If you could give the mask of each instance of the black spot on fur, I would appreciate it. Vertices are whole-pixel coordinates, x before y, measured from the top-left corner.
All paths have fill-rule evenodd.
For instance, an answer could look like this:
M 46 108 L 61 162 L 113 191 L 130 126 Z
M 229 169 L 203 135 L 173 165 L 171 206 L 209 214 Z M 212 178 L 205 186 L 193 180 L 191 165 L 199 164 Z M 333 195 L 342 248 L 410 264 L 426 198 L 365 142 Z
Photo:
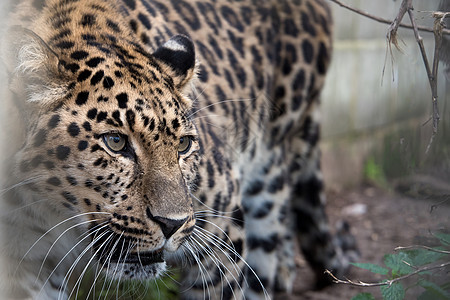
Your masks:
M 302 69 L 300 69 L 296 75 L 292 84 L 292 88 L 296 91 L 300 91 L 304 89 L 305 85 L 305 71 Z
M 97 98 L 97 102 L 106 102 L 110 99 L 109 98 L 102 95 Z
M 94 161 L 93 165 L 96 166 L 100 166 L 98 165 L 102 164 L 103 160 L 103 158 L 99 157 L 101 158 L 99 158 L 95 161 Z
M 90 119 L 95 119 L 95 118 L 97 115 L 97 109 L 95 108 L 91 109 L 87 112 L 87 117 Z
M 55 168 L 55 164 L 51 161 L 45 161 L 44 164 L 45 168 L 49 170 L 51 170 Z
M 79 142 L 78 145 L 78 150 L 81 151 L 85 150 L 88 146 L 88 142 L 84 140 L 83 140 Z
M 252 268 L 253 270 L 249 270 L 246 266 L 245 275 L 246 281 L 250 289 L 255 292 L 261 294 L 264 292 L 263 287 L 267 286 L 269 285 L 269 281 L 268 279 L 261 276 L 256 275 L 254 270 L 258 270 L 254 267 Z
M 84 81 L 90 77 L 92 73 L 92 71 L 88 70 L 84 70 L 80 72 L 77 78 L 77 81 L 80 82 Z
M 99 112 L 97 116 L 97 120 L 96 120 L 98 123 L 104 121 L 107 117 L 107 112 L 102 111 L 100 112 Z
M 89 53 L 85 51 L 76 51 L 71 54 L 71 58 L 76 60 L 80 60 L 84 59 L 88 57 Z
M 243 32 L 244 28 L 244 27 L 240 20 L 238 15 L 237 15 L 233 9 L 227 6 L 222 6 L 221 9 L 221 13 L 224 19 L 232 26 L 237 29 L 241 32 Z
M 186 1 L 180 0 L 172 0 L 171 2 L 174 8 L 174 9 L 180 16 L 191 28 L 193 31 L 200 29 L 201 25 L 195 9 Z
M 87 91 L 83 91 L 78 94 L 75 103 L 76 101 L 76 104 L 80 106 L 85 104 L 87 101 L 89 96 L 89 92 Z
M 102 70 L 98 71 L 92 76 L 90 83 L 93 87 L 94 86 L 99 83 L 102 79 L 104 75 L 104 71 Z
M 112 78 L 108 76 L 105 76 L 104 80 L 103 81 L 103 87 L 106 89 L 110 89 L 114 86 L 114 82 Z
M 232 215 L 232 219 L 235 224 L 240 227 L 243 228 L 245 223 L 244 222 L 244 215 L 241 208 L 237 206 L 233 209 Z
M 132 10 L 134 10 L 136 8 L 136 4 L 135 0 L 124 0 L 124 3 Z
M 109 19 L 107 19 L 106 25 L 114 31 L 114 32 L 119 33 L 120 33 L 120 29 L 118 23 L 115 22 Z
M 72 72 L 73 73 L 77 72 L 80 68 L 80 66 L 79 65 L 75 63 L 70 63 L 72 64 L 65 64 L 63 65 L 65 69 L 66 69 Z
M 66 179 L 70 185 L 75 186 L 78 184 L 77 179 L 72 176 L 67 176 Z
M 305 39 L 302 43 L 302 49 L 303 53 L 304 61 L 309 64 L 312 62 L 314 54 L 314 50 L 313 46 L 309 40 Z
M 67 146 L 59 145 L 56 149 L 56 157 L 60 160 L 66 160 L 68 157 L 70 153 L 71 149 L 68 147 Z
M 255 211 L 253 214 L 253 217 L 257 219 L 260 219 L 266 217 L 271 211 L 273 207 L 274 203 L 270 201 L 267 201 L 263 203 L 259 205 L 259 206 Z
M 70 193 L 65 191 L 65 192 L 62 193 L 62 195 L 65 199 L 71 203 L 71 204 L 76 205 L 78 204 L 78 202 L 75 196 Z
M 172 128 L 175 130 L 179 128 L 180 127 L 180 123 L 179 123 L 178 119 L 174 119 L 173 121 L 172 119 Z
M 67 131 L 72 137 L 76 137 L 80 133 L 80 129 L 78 125 L 74 122 L 72 123 L 68 126 Z
M 53 115 L 48 122 L 47 126 L 51 129 L 55 128 L 59 123 L 60 121 L 60 116 L 58 115 Z
M 34 146 L 37 147 L 41 146 L 46 140 L 47 136 L 47 131 L 44 129 L 40 129 L 38 133 L 36 135 L 34 139 Z
M 86 65 L 92 68 L 98 67 L 96 66 L 105 60 L 104 59 L 104 58 L 99 57 L 95 57 L 93 58 L 92 58 L 86 62 Z
M 68 41 L 62 41 L 58 43 L 54 46 L 61 49 L 69 49 L 75 46 L 74 42 Z
M 269 236 L 257 237 L 253 236 L 249 236 L 247 240 L 247 242 L 249 249 L 253 250 L 257 248 L 261 248 L 266 252 L 271 252 L 275 250 L 279 242 L 278 234 L 274 233 Z
M 118 102 L 119 108 L 127 108 L 128 97 L 126 93 L 122 93 L 118 95 L 117 94 L 116 98 Z
M 52 177 L 48 179 L 47 182 L 48 183 L 54 186 L 60 186 L 61 184 L 61 182 L 59 178 L 55 177 Z
M 323 43 L 320 43 L 318 55 L 317 64 L 317 69 L 320 75 L 321 73 L 321 75 L 325 74 L 329 59 L 329 55 L 327 49 Z
M 261 192 L 264 186 L 264 184 L 262 181 L 258 180 L 251 182 L 247 188 L 244 192 L 244 194 L 250 196 L 255 195 Z
M 284 30 L 286 34 L 291 36 L 296 37 L 298 36 L 299 31 L 295 23 L 292 19 L 288 19 L 284 20 Z
M 126 119 L 128 124 L 131 131 L 134 132 L 134 128 L 133 128 L 135 124 L 135 115 L 134 111 L 130 110 L 127 110 L 126 115 Z
M 83 126 L 84 129 L 89 132 L 90 131 L 92 130 L 90 123 L 87 121 L 85 121 L 82 126 Z
M 302 28 L 307 32 L 313 37 L 317 36 L 316 35 L 316 30 L 314 27 L 311 23 L 308 15 L 304 12 L 302 12 L 301 16 L 302 24 Z
M 96 24 L 96 19 L 95 15 L 91 14 L 85 14 L 84 16 L 83 14 L 80 24 L 85 27 L 88 26 L 92 26 Z
M 144 14 L 140 13 L 139 12 L 138 17 L 139 21 L 143 24 L 145 28 L 149 30 L 150 28 L 151 30 L 151 25 L 149 19 Z
M 273 179 L 270 183 L 267 190 L 270 192 L 268 193 L 275 193 L 283 189 L 284 183 L 284 178 L 282 174 Z

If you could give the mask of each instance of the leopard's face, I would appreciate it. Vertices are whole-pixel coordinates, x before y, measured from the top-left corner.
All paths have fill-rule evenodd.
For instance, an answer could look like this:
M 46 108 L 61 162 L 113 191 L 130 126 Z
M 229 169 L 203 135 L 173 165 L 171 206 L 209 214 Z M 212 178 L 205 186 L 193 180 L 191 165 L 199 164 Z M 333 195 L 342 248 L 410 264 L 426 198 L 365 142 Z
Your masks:
M 79 71 L 75 79 L 68 84 L 67 92 L 54 107 L 41 111 L 33 130 L 28 133 L 25 145 L 16 157 L 20 162 L 16 171 L 21 178 L 38 178 L 32 186 L 34 192 L 58 210 L 71 217 L 78 215 L 86 228 L 90 250 L 109 274 L 114 277 L 147 278 L 159 275 L 165 268 L 164 254 L 178 250 L 194 229 L 195 221 L 193 206 L 190 190 L 194 185 L 199 159 L 199 146 L 196 128 L 189 117 L 190 102 L 179 92 L 183 84 L 167 74 L 175 69 L 166 61 L 158 61 L 157 57 L 143 57 L 136 53 L 136 61 L 148 61 L 130 68 L 130 62 L 124 63 L 106 56 L 97 58 L 97 65 Z M 79 66 L 87 64 L 95 56 L 86 52 Z

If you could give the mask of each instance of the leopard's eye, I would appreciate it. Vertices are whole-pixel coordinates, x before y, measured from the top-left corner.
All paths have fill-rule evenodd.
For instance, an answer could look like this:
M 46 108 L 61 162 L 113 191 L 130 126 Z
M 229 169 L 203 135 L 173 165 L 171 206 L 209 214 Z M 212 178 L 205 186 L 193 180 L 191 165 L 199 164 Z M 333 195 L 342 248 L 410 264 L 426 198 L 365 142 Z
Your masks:
M 126 137 L 118 133 L 109 133 L 103 135 L 103 139 L 105 144 L 111 151 L 116 152 L 122 151 L 125 149 L 127 140 Z
M 181 155 L 185 154 L 190 150 L 192 143 L 192 138 L 189 136 L 185 136 L 180 138 L 179 143 L 178 149 L 179 155 Z

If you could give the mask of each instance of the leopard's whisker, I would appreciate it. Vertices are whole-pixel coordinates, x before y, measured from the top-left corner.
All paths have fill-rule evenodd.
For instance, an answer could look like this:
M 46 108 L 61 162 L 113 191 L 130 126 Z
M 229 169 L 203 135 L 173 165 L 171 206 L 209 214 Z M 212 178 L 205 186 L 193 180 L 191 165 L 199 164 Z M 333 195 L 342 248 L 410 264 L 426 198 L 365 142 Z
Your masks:
M 197 233 L 199 232 L 194 231 L 193 235 L 193 240 L 197 242 L 200 246 L 201 244 L 203 249 L 211 259 L 211 260 L 216 266 L 220 273 L 221 278 L 225 278 L 226 283 L 230 288 L 233 294 L 234 298 L 236 298 L 234 291 L 230 282 L 227 277 L 226 272 L 231 275 L 233 280 L 238 286 L 241 291 L 242 289 L 239 282 L 233 273 L 221 260 L 213 247 L 210 246 L 207 242 L 203 241 L 202 236 Z M 227 257 L 228 260 L 235 269 L 237 265 L 221 247 L 215 248 L 219 250 Z M 198 241 L 194 236 L 198 236 L 199 237 Z M 224 267 L 225 271 L 222 270 Z
M 213 106 L 231 102 L 245 102 L 254 100 L 257 98 L 248 98 L 244 99 L 229 99 L 216 102 L 210 104 L 205 106 L 190 114 L 188 117 L 191 118 L 198 113 Z
M 53 230 L 58 227 L 67 222 L 83 216 L 95 214 L 105 214 L 109 215 L 111 213 L 101 212 L 85 212 L 87 213 L 82 213 L 69 217 L 53 226 L 40 236 L 29 248 L 18 263 L 17 267 L 15 272 L 17 272 L 20 267 L 21 264 L 25 258 L 36 245 L 48 234 Z
M 212 278 L 208 271 L 206 267 L 203 263 L 201 259 L 198 255 L 199 254 L 203 257 L 205 257 L 201 250 L 201 246 L 195 241 L 192 238 L 192 236 L 189 236 L 189 246 L 188 250 L 191 252 L 192 256 L 195 260 L 197 262 L 199 274 L 196 276 L 200 276 L 202 281 L 203 289 L 203 295 L 204 293 L 203 299 L 211 299 L 210 284 L 209 286 L 208 281 L 207 277 L 209 277 L 209 282 L 212 282 Z M 196 281 L 198 278 L 192 282 L 192 286 L 186 289 L 187 290 L 194 286 Z M 206 293 L 208 294 L 208 298 L 206 298 Z
M 67 282 L 72 273 L 73 270 L 78 263 L 84 255 L 92 246 L 95 242 L 93 239 L 78 256 L 71 265 L 63 279 L 59 296 L 58 298 L 60 299 L 65 291 Z M 70 254 L 82 241 L 88 237 L 90 236 L 88 235 L 82 239 L 76 244 L 72 247 L 70 251 L 61 258 L 57 265 L 53 268 L 52 272 L 48 275 L 46 280 L 42 285 L 42 287 L 39 293 L 41 293 L 43 290 L 45 286 L 60 264 L 62 263 L 66 256 Z M 100 228 L 96 230 L 100 230 L 102 228 Z M 106 226 L 108 225 L 103 225 Z
M 42 175 L 36 175 L 38 176 L 31 177 L 23 180 L 10 186 L 3 189 L 0 189 L 0 195 L 2 195 L 6 193 L 19 187 L 21 187 L 29 184 L 34 183 L 41 179 L 46 177 Z
M 62 238 L 64 234 L 73 229 L 77 227 L 81 226 L 94 222 L 98 221 L 98 219 L 93 219 L 95 220 L 90 220 L 75 224 L 68 228 L 63 231 L 54 241 L 48 250 L 41 264 L 40 268 L 36 277 L 36 282 L 38 280 L 43 268 L 46 261 L 50 253 L 58 241 Z M 83 238 L 83 239 L 84 240 L 86 237 Z M 106 223 L 104 222 L 105 223 L 100 223 L 102 224 Z M 78 245 L 78 244 L 79 243 L 75 244 Z
M 110 235 L 105 240 L 93 254 L 92 256 L 86 264 L 81 273 L 79 278 L 77 280 L 72 289 L 71 293 L 70 293 L 68 298 L 70 299 L 74 290 L 76 286 L 77 288 L 76 295 L 78 295 L 82 280 L 86 272 L 95 258 L 99 251 L 102 250 L 103 245 L 107 245 L 108 244 L 110 239 L 113 237 L 112 234 L 109 234 L 110 233 L 106 231 L 101 234 L 101 235 L 97 237 L 96 241 L 100 240 L 104 235 L 108 234 Z M 89 248 L 93 248 L 95 242 L 89 245 Z M 98 232 L 103 228 L 100 228 L 96 231 Z
M 101 269 L 105 269 L 106 271 L 105 265 L 107 265 L 113 254 L 113 251 L 110 251 L 107 255 L 103 262 L 101 266 Z M 113 241 L 111 240 L 108 242 L 106 241 L 102 243 L 103 244 L 99 246 L 99 249 L 102 249 L 102 253 L 97 257 L 103 257 L 107 246 Z M 98 280 L 99 276 L 102 274 L 101 271 L 98 271 L 98 267 L 100 266 L 100 260 L 99 260 L 95 263 L 97 264 L 96 271 L 97 275 L 94 279 L 94 283 Z M 96 285 L 95 284 L 93 284 L 90 289 L 87 297 L 93 292 L 95 297 L 95 289 Z M 108 238 L 109 239 L 113 237 L 113 236 L 112 232 Z M 114 249 L 116 245 L 114 245 L 112 249 Z M 116 243 L 118 242 L 116 239 Z M 105 283 L 105 282 L 106 281 L 102 282 Z
M 125 240 L 122 240 L 122 244 L 121 249 L 119 253 L 119 258 L 118 258 L 113 271 L 112 270 L 112 275 L 110 281 L 110 282 L 106 291 L 104 299 L 106 300 L 106 296 L 109 292 L 111 288 L 114 281 L 112 278 L 116 278 L 118 267 L 122 258 L 123 251 L 124 247 Z M 115 246 L 116 248 L 121 239 L 124 234 L 124 231 L 122 231 L 116 242 Z M 115 249 L 111 249 L 111 255 L 110 259 L 112 259 L 112 253 L 114 253 Z M 104 288 L 101 289 L 104 290 Z
M 234 255 L 239 258 L 255 277 L 262 288 L 264 294 L 266 298 L 266 299 L 270 299 L 270 296 L 266 289 L 260 280 L 258 274 L 253 269 L 246 261 L 242 255 L 236 251 L 236 249 L 223 241 L 223 240 L 219 238 L 214 234 L 205 229 L 198 226 L 196 226 L 194 232 L 203 232 L 204 235 L 210 239 L 211 239 L 229 251 Z M 216 224 L 210 223 L 214 226 Z M 230 240 L 231 244 L 233 242 L 228 238 Z

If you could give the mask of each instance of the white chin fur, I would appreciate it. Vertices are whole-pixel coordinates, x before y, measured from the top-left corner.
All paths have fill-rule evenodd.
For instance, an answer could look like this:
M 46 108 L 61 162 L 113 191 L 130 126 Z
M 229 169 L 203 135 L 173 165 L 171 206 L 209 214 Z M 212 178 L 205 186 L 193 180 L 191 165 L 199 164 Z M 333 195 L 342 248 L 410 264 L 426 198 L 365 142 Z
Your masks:
M 165 272 L 166 268 L 166 262 L 160 262 L 162 263 L 157 263 L 146 265 L 137 264 L 133 263 L 110 263 L 106 269 L 105 267 L 105 272 L 108 277 L 112 279 L 118 279 L 122 280 L 124 279 L 143 280 L 156 279 Z

